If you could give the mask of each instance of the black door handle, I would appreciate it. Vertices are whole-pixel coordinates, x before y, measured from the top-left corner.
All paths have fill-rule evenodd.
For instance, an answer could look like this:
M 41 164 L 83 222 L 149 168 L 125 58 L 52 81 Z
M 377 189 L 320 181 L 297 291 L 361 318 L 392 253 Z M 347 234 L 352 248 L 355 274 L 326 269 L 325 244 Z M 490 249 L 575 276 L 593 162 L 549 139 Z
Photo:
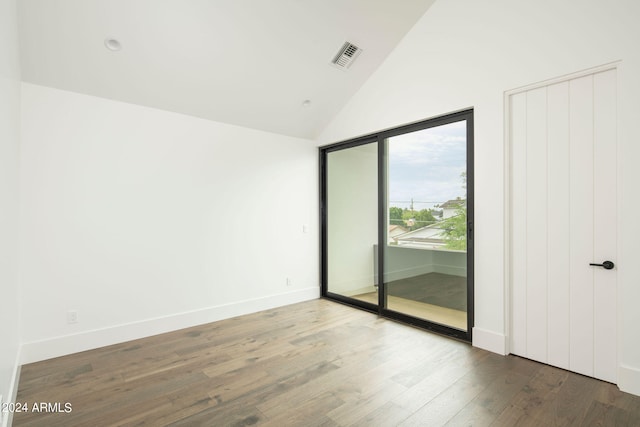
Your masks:
M 608 270 L 613 269 L 615 265 L 613 262 L 609 261 L 604 261 L 602 264 L 590 263 L 590 266 L 594 266 L 603 267 L 603 268 Z

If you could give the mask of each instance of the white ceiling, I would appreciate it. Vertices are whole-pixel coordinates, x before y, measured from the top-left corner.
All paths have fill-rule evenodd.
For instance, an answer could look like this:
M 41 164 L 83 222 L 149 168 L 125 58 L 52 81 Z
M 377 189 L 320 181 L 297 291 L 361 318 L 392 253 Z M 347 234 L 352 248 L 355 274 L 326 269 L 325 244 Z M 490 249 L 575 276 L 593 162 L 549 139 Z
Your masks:
M 435 0 L 56 0 L 19 0 L 19 14 L 22 78 L 28 82 L 181 113 L 218 121 L 295 136 L 314 138 L 381 63 Z M 364 49 L 362 53 L 346 72 L 328 64 L 346 40 Z M 124 48 L 118 52 L 107 51 L 103 41 L 109 37 L 117 38 Z M 302 108 L 305 99 L 311 100 L 311 108 Z

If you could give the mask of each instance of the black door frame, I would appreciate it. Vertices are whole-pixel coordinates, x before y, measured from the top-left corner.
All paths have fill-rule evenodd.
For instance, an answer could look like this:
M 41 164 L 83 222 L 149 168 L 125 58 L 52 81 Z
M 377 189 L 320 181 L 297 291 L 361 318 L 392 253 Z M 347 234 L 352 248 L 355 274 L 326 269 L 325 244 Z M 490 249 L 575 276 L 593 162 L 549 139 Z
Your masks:
M 471 342 L 474 322 L 474 188 L 474 133 L 473 108 L 456 112 L 387 130 L 324 146 L 319 148 L 320 192 L 320 258 L 320 276 L 322 297 L 372 312 L 384 317 L 396 320 L 459 339 Z M 391 137 L 439 126 L 463 120 L 467 121 L 466 149 L 467 163 L 466 167 L 467 179 L 467 330 L 463 331 L 444 325 L 391 310 L 386 308 L 386 290 L 384 280 L 384 248 L 387 242 L 387 209 L 385 184 L 387 179 L 385 141 Z M 328 153 L 366 144 L 377 144 L 378 156 L 378 207 L 377 211 L 378 221 L 378 305 L 372 304 L 330 292 L 327 283 L 328 274 L 327 205 L 327 180 L 326 163 Z

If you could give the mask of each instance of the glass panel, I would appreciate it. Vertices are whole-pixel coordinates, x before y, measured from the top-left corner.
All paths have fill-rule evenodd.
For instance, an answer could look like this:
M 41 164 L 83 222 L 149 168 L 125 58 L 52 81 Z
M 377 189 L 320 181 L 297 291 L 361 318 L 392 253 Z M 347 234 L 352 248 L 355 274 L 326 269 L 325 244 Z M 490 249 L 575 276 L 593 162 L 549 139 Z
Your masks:
M 388 309 L 462 330 L 467 330 L 467 266 L 466 245 L 467 241 L 466 190 L 466 130 L 467 121 L 463 120 L 390 138 L 386 141 L 388 176 L 387 183 L 387 244 L 385 248 L 385 286 Z
M 378 305 L 377 288 L 378 194 L 378 176 L 377 143 L 367 144 L 328 153 L 326 162 L 327 192 L 327 288 L 329 292 L 369 302 Z

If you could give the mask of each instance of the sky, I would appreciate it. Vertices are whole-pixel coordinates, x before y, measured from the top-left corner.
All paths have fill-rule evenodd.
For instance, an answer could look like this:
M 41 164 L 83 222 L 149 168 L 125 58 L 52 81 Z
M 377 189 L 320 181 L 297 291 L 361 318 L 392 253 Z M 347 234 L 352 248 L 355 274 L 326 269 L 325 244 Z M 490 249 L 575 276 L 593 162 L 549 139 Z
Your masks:
M 461 175 L 466 169 L 466 120 L 393 137 L 388 139 L 389 171 L 389 205 L 405 208 L 410 206 L 410 200 L 414 199 L 414 209 L 417 210 L 434 207 L 433 206 L 458 197 L 465 198 L 466 190 L 462 187 L 463 181 Z

